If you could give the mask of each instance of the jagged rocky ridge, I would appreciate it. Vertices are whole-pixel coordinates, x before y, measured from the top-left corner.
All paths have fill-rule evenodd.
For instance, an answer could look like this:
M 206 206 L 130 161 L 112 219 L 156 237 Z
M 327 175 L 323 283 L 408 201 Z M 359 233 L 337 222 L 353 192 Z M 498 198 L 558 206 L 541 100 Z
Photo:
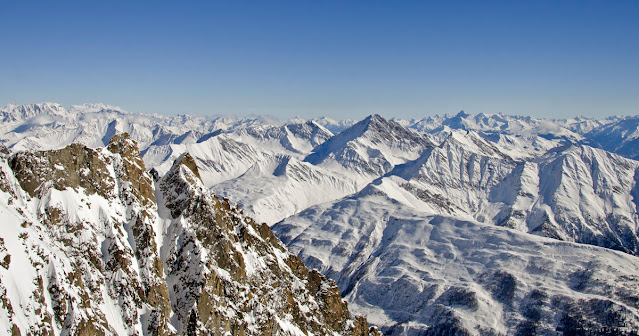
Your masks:
M 126 134 L 115 134 L 106 148 L 90 148 L 77 143 L 58 150 L 12 153 L 3 148 L 0 161 L 0 214 L 3 220 L 0 235 L 0 330 L 9 334 L 80 335 L 367 335 L 376 333 L 363 318 L 352 316 L 334 283 L 315 270 L 310 270 L 275 237 L 266 224 L 259 224 L 228 202 L 210 193 L 201 182 L 197 165 L 191 155 L 183 154 L 163 177 L 153 171 L 155 179 L 146 171 L 136 143 Z

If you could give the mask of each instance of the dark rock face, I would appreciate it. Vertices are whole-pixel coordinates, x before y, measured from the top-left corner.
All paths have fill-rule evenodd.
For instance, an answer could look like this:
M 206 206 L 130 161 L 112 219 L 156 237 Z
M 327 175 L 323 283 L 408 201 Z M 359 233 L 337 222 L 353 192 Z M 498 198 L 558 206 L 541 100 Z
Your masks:
M 108 199 L 114 196 L 110 193 L 115 185 L 115 181 L 107 169 L 108 160 L 97 151 L 78 144 L 73 144 L 62 149 L 54 151 L 24 152 L 15 154 L 9 161 L 10 166 L 21 186 L 31 197 L 36 197 L 40 191 L 50 185 L 57 190 L 63 190 L 67 188 L 84 188 L 88 194 L 97 194 Z
M 495 299 L 508 306 L 512 306 L 517 286 L 517 278 L 512 274 L 505 271 L 496 271 L 489 274 L 485 274 L 483 278 L 484 285 L 492 294 Z
M 0 321 L 9 334 L 138 335 L 294 335 L 310 333 L 317 335 L 374 335 L 379 333 L 362 318 L 352 317 L 335 284 L 316 271 L 307 269 L 300 259 L 288 252 L 266 224 L 258 224 L 224 199 L 219 199 L 203 187 L 195 161 L 186 153 L 164 177 L 155 176 L 155 180 L 147 173 L 136 144 L 127 134 L 115 134 L 106 148 L 92 149 L 76 144 L 54 151 L 2 153 L 0 169 L 0 196 L 6 199 L 7 227 L 19 233 L 17 245 L 0 238 L 0 314 L 8 318 Z M 18 266 L 33 278 L 25 278 L 29 292 L 18 292 L 8 284 L 16 281 L 11 274 Z

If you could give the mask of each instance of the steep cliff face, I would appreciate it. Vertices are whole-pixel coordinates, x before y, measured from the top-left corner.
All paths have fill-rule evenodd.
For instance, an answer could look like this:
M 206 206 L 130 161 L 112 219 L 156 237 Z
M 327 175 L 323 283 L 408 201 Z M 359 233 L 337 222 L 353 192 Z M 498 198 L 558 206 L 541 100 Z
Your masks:
M 309 271 L 297 257 L 291 255 L 266 225 L 257 224 L 228 202 L 210 194 L 200 180 L 195 161 L 188 155 L 181 156 L 165 176 L 154 181 L 146 171 L 136 143 L 125 134 L 115 134 L 106 148 L 93 149 L 76 144 L 52 151 L 10 153 L 5 147 L 0 154 L 0 320 L 0 333 L 48 335 L 228 335 L 331 335 L 369 335 L 366 319 L 352 317 L 335 284 L 316 271 Z

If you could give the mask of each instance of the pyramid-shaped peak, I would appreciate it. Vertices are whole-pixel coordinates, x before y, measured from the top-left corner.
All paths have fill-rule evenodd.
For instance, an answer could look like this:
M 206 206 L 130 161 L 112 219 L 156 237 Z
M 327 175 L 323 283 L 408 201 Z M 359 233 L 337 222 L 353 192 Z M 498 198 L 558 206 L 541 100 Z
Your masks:
M 326 129 L 325 127 L 318 123 L 314 120 L 306 120 L 303 124 L 307 125 L 314 128 Z
M 333 137 L 315 148 L 312 153 L 304 160 L 316 165 L 330 157 L 339 157 L 346 161 L 351 160 L 350 155 L 356 155 L 352 152 L 358 148 L 363 151 L 380 152 L 380 148 L 388 149 L 389 148 L 402 152 L 408 152 L 419 151 L 426 147 L 431 147 L 432 143 L 425 137 L 412 130 L 406 128 L 394 121 L 385 119 L 379 115 L 375 114 L 369 116 Z M 363 155 L 360 157 L 365 157 L 368 155 Z
M 376 132 L 387 133 L 401 134 L 406 133 L 412 133 L 412 131 L 406 128 L 396 121 L 394 120 L 389 120 L 377 114 L 375 114 L 366 118 L 360 123 L 364 126 L 364 130 L 368 131 L 372 130 Z
M 373 130 L 377 132 L 387 130 L 385 131 L 389 131 L 398 127 L 403 127 L 394 121 L 386 119 L 378 114 L 369 115 L 369 116 L 349 128 L 355 130 L 359 130 L 363 133 L 368 131 Z
M 197 178 L 201 180 L 201 177 L 196 163 L 194 158 L 187 152 L 186 152 L 176 159 L 174 164 L 173 167 L 175 168 L 179 166 L 179 165 L 183 165 L 193 172 L 193 173 Z
M 378 114 L 372 114 L 374 115 L 370 115 L 364 119 L 366 121 L 370 123 L 384 123 L 389 121 L 387 120 Z
M 110 139 L 109 144 L 121 143 L 126 142 L 134 142 L 134 140 L 132 140 L 128 132 L 121 132 L 123 133 L 118 133 L 116 134 Z
M 462 110 L 454 117 L 459 118 L 466 118 L 471 116 L 471 115 L 467 113 L 463 110 Z
M 138 161 L 141 161 L 141 154 L 140 154 L 137 142 L 130 137 L 129 133 L 125 132 L 114 134 L 107 145 L 107 149 L 113 153 L 118 153 L 123 156 L 132 158 Z
M 420 135 L 413 131 L 406 128 L 394 120 L 388 120 L 377 114 L 369 115 L 369 116 L 347 129 L 343 131 L 334 138 L 339 139 L 348 139 L 349 141 L 359 137 L 365 137 L 377 141 L 396 141 L 398 140 L 418 143 L 422 145 L 427 145 L 428 141 Z

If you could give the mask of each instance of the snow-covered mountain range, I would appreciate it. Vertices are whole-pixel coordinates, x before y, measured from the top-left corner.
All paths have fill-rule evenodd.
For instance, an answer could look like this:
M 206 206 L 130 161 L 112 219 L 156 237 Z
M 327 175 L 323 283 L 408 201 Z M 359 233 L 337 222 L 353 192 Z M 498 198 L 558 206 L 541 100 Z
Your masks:
M 276 234 L 305 263 L 336 280 L 351 308 L 382 328 L 385 333 L 401 335 L 436 334 L 550 334 L 613 329 L 617 333 L 639 328 L 639 235 L 639 149 L 639 117 L 582 118 L 551 120 L 496 114 L 434 116 L 418 120 L 388 120 L 374 114 L 359 122 L 326 119 L 281 121 L 268 117 L 200 116 L 160 116 L 126 112 L 116 107 L 94 104 L 66 108 L 54 103 L 8 106 L 0 111 L 0 141 L 7 147 L 6 158 L 22 157 L 39 150 L 60 150 L 75 142 L 92 149 L 107 146 L 124 132 L 138 143 L 144 166 L 162 181 L 172 174 L 186 153 L 196 168 L 201 189 L 232 201 L 245 214 L 271 226 Z M 57 175 L 51 174 L 25 183 L 49 187 Z M 171 187 L 156 181 L 156 198 L 161 200 Z

